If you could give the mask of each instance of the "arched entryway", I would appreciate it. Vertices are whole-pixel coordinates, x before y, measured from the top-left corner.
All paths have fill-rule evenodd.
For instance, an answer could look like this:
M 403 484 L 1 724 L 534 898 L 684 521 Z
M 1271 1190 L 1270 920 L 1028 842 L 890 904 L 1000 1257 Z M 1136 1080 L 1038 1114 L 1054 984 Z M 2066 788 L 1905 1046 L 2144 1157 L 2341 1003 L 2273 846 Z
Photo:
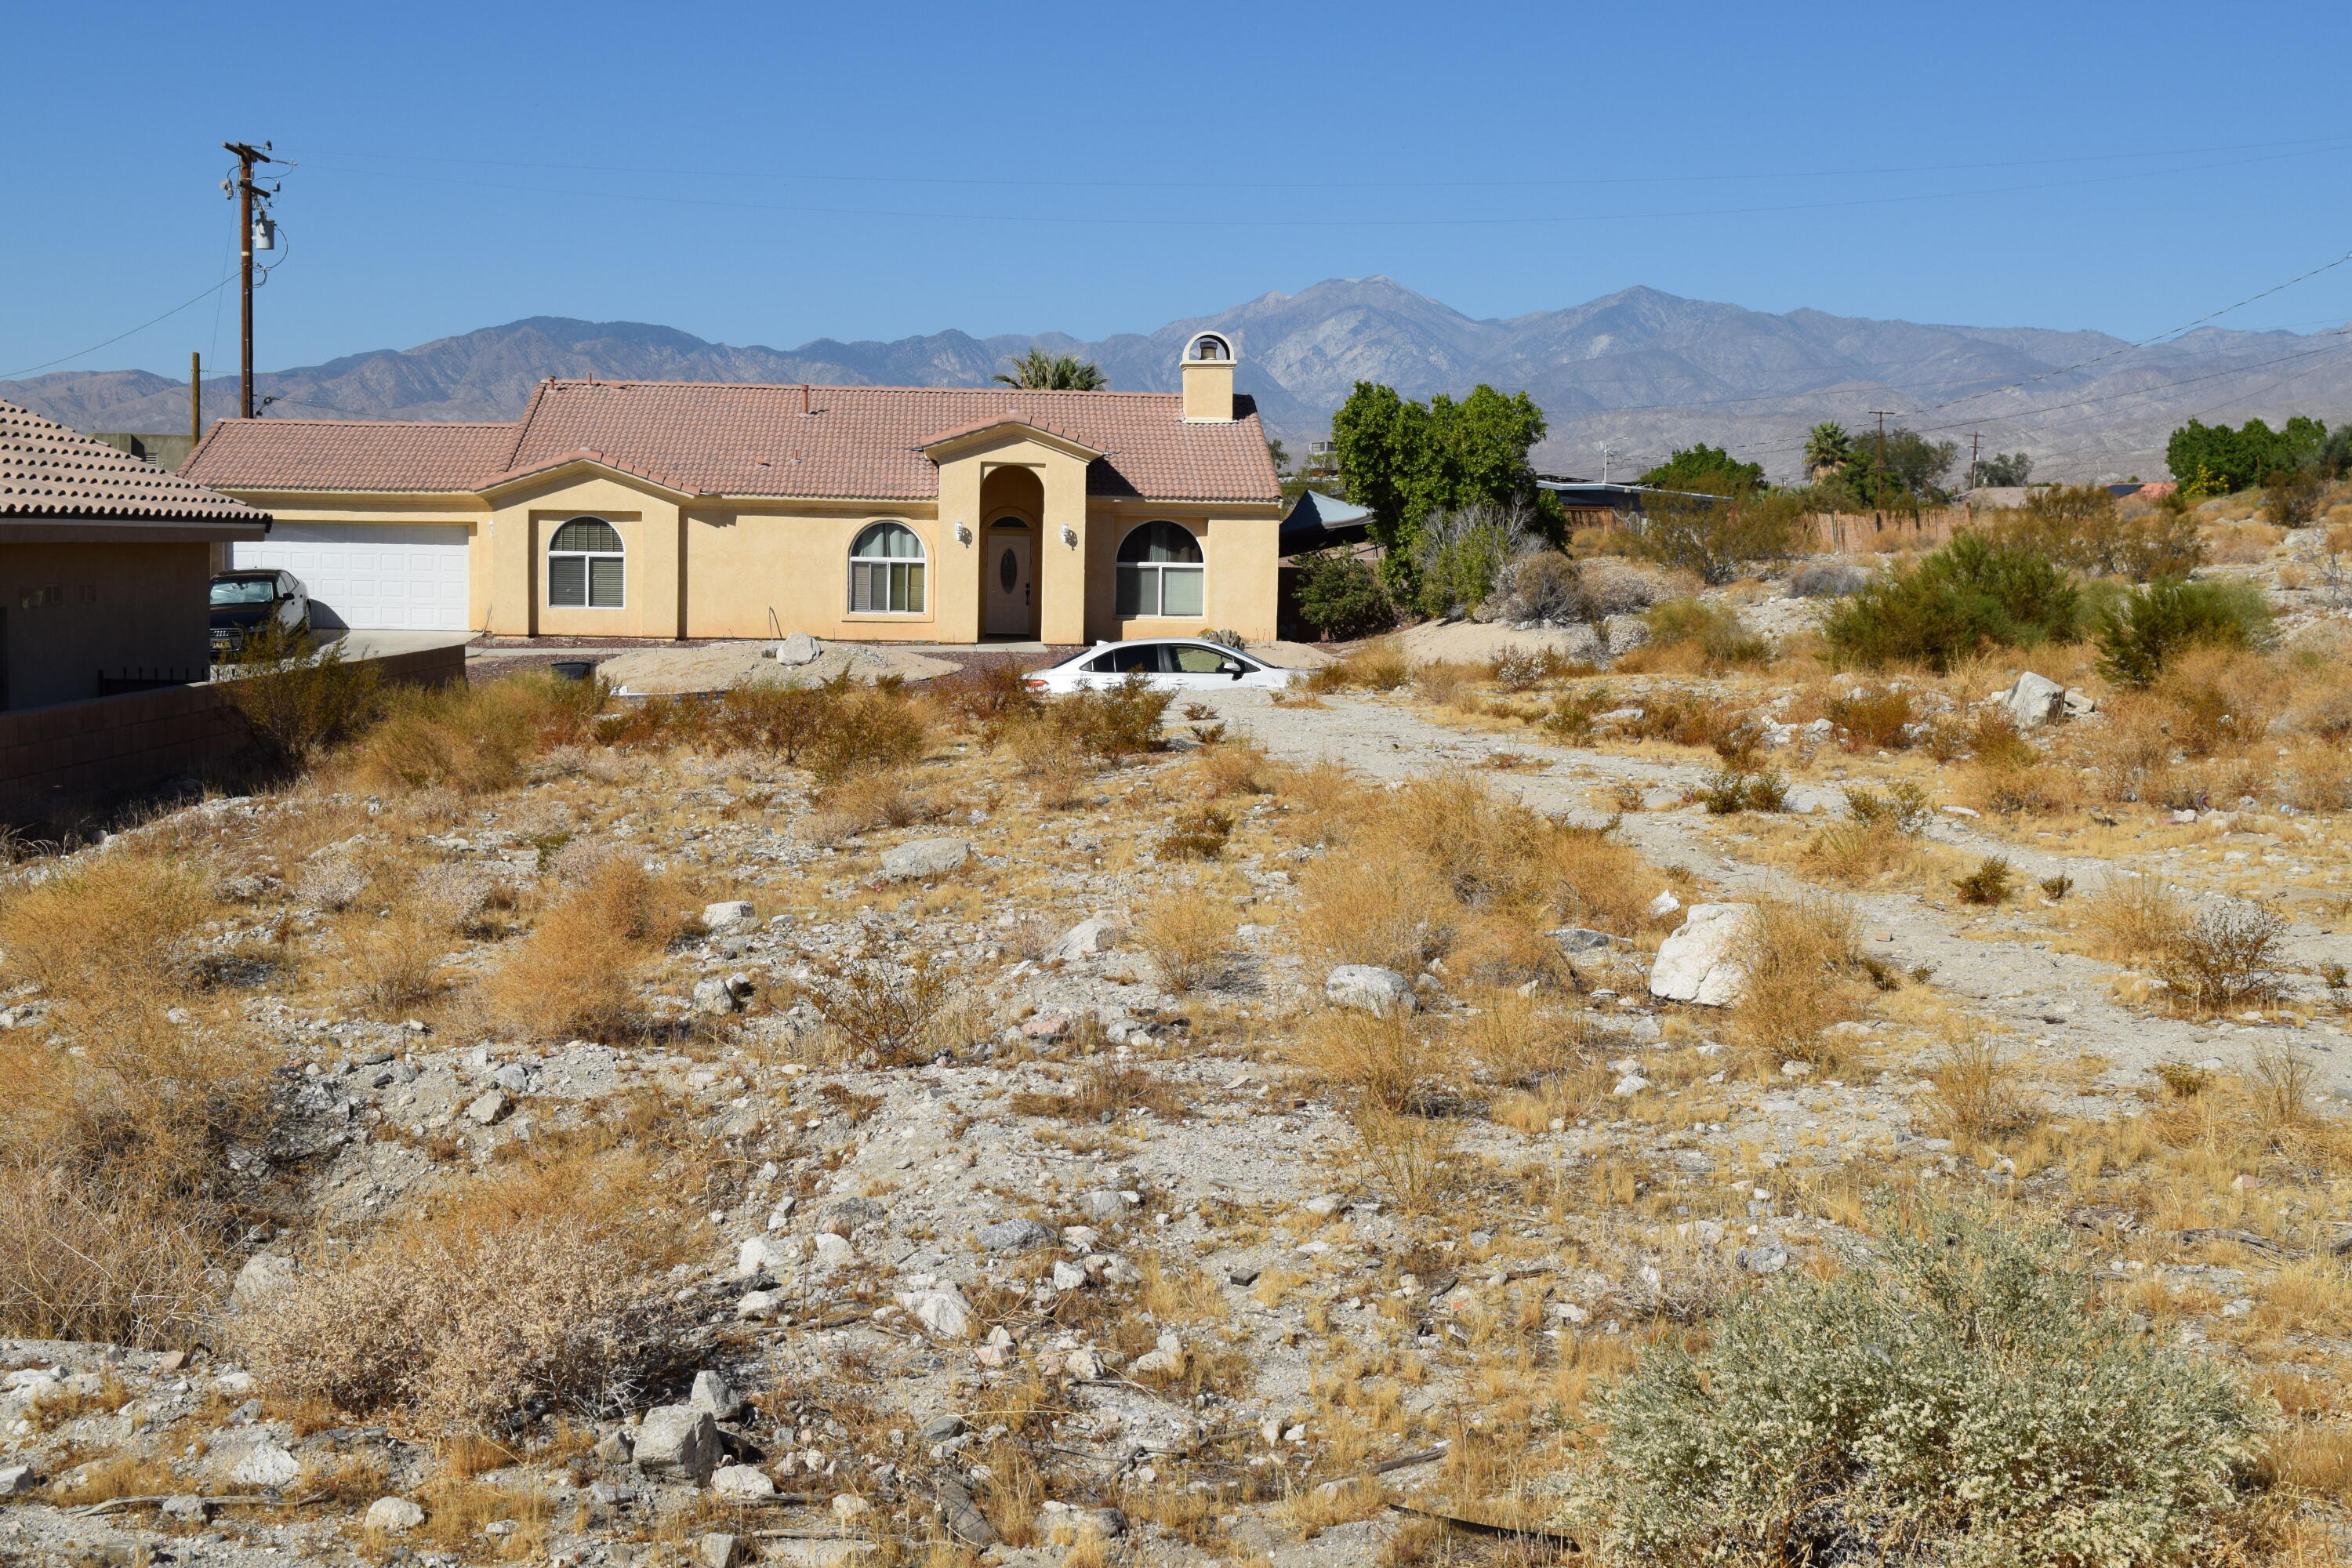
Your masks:
M 1035 637 L 1039 625 L 1038 556 L 1044 506 L 1043 484 L 1034 469 L 1022 465 L 999 465 L 988 470 L 982 483 L 982 632 L 984 637 Z

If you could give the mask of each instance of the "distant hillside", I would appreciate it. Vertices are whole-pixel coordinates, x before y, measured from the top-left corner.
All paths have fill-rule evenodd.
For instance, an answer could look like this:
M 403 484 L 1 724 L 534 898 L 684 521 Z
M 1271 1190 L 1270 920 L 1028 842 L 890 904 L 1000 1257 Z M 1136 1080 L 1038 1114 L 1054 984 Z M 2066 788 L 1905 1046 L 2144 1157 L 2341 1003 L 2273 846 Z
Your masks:
M 955 331 L 886 342 L 818 340 L 790 350 L 715 344 L 664 326 L 536 317 L 400 350 L 380 350 L 257 378 L 273 416 L 468 420 L 513 417 L 544 376 L 934 385 L 978 385 L 1033 345 L 1097 360 L 1118 389 L 1175 390 L 1174 357 L 1190 333 L 1212 327 L 1233 334 L 1244 357 L 1238 378 L 1276 432 L 1295 440 L 1320 433 L 1356 379 L 1384 381 L 1416 397 L 1481 383 L 1530 391 L 1553 421 L 1538 462 L 1558 471 L 1597 476 L 1606 444 L 1621 477 L 1694 440 L 1726 446 L 1792 478 L 1806 428 L 1825 417 L 1867 429 L 1872 408 L 1906 410 L 1909 425 L 1967 443 L 1979 430 L 1985 450 L 2028 450 L 2042 479 L 2161 477 L 2164 438 L 2181 420 L 2312 413 L 2334 424 L 2352 416 L 2352 334 L 2205 331 L 2138 351 L 2105 333 L 1872 321 L 1803 310 L 1779 315 L 1633 288 L 1566 310 L 1476 321 L 1381 277 L 1325 281 L 1295 294 L 1272 293 L 1216 314 L 1089 343 L 1056 333 L 976 338 Z M 0 395 L 79 428 L 168 431 L 185 427 L 185 385 L 141 371 L 62 373 L 0 385 Z M 234 378 L 206 380 L 207 411 L 233 407 Z

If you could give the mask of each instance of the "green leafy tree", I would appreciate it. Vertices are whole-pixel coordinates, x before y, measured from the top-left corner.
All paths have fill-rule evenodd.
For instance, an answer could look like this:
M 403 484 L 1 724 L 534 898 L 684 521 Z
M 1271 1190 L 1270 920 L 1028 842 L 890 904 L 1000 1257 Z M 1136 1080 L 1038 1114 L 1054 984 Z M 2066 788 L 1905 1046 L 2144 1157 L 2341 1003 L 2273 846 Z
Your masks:
M 1067 354 L 1047 354 L 1043 349 L 1034 348 L 1013 361 L 1013 372 L 995 374 L 995 382 L 1026 390 L 1058 390 L 1088 391 L 1108 389 L 1108 380 L 1099 366 Z
M 1808 479 L 1817 482 L 1835 473 L 1853 458 L 1853 439 L 1843 425 L 1833 421 L 1824 421 L 1814 426 L 1809 433 L 1805 448 Z
M 2096 636 L 2102 651 L 2101 671 L 2119 684 L 2143 688 L 2153 683 L 2174 656 L 2196 647 L 2255 647 L 2269 640 L 2272 616 L 2261 589 L 2241 579 L 2193 582 L 2161 578 L 2105 607 Z
M 2295 415 L 2278 431 L 2258 417 L 2234 429 L 2225 424 L 2208 426 L 2194 418 L 2175 430 L 2168 441 L 2166 464 L 2176 479 L 2197 486 L 2204 494 L 2227 493 L 2266 483 L 2274 476 L 2319 465 L 2329 448 L 2329 434 L 2322 422 Z
M 1764 471 L 1760 464 L 1740 463 L 1721 447 L 1698 445 L 1673 451 L 1666 461 L 1641 474 L 1638 482 L 1643 486 L 1727 496 L 1742 496 L 1764 485 Z
M 1854 453 L 1838 479 L 1867 509 L 1911 508 L 1947 501 L 1950 499 L 1941 483 L 1958 456 L 1956 442 L 1934 442 L 1916 433 L 1899 426 L 1886 431 L 1882 438 L 1874 432 L 1856 442 Z
M 2021 487 L 2029 483 L 2033 462 L 2029 454 L 2021 451 L 2008 454 L 1995 453 L 1980 459 L 1977 465 L 1977 483 L 1990 487 Z
M 1483 383 L 1459 402 L 1441 393 L 1423 405 L 1379 384 L 1359 382 L 1334 417 L 1332 437 L 1338 470 L 1347 499 L 1372 511 L 1368 532 L 1384 549 L 1383 574 L 1401 586 L 1412 575 L 1422 525 L 1433 513 L 1482 505 L 1529 504 L 1546 533 L 1559 531 L 1558 506 L 1536 489 L 1528 454 L 1548 428 L 1542 413 L 1525 392 L 1507 396 Z

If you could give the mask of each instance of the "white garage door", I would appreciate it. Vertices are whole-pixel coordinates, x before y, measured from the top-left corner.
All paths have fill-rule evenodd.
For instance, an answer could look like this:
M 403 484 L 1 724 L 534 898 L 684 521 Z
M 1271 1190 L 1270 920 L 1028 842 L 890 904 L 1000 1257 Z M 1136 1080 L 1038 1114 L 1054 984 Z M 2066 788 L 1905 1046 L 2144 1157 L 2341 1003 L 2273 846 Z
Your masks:
M 315 624 L 322 628 L 460 630 L 467 628 L 467 529 L 461 525 L 303 524 L 279 522 L 262 542 L 234 543 L 233 566 L 284 569 L 302 579 L 313 605 Z

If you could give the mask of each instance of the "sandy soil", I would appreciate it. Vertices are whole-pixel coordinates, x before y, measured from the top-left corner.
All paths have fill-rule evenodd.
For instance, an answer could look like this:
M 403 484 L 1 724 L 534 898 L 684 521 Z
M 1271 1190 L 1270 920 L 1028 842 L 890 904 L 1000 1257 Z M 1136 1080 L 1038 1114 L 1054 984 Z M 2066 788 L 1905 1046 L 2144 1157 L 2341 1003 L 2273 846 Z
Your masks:
M 754 683 L 815 684 L 847 672 L 855 680 L 866 681 L 895 674 L 915 683 L 954 672 L 958 667 L 950 662 L 889 648 L 832 645 L 813 663 L 795 667 L 780 665 L 765 655 L 774 643 L 761 641 L 716 644 L 699 647 L 650 649 L 620 655 L 600 663 L 598 673 L 625 697 L 716 691 Z

